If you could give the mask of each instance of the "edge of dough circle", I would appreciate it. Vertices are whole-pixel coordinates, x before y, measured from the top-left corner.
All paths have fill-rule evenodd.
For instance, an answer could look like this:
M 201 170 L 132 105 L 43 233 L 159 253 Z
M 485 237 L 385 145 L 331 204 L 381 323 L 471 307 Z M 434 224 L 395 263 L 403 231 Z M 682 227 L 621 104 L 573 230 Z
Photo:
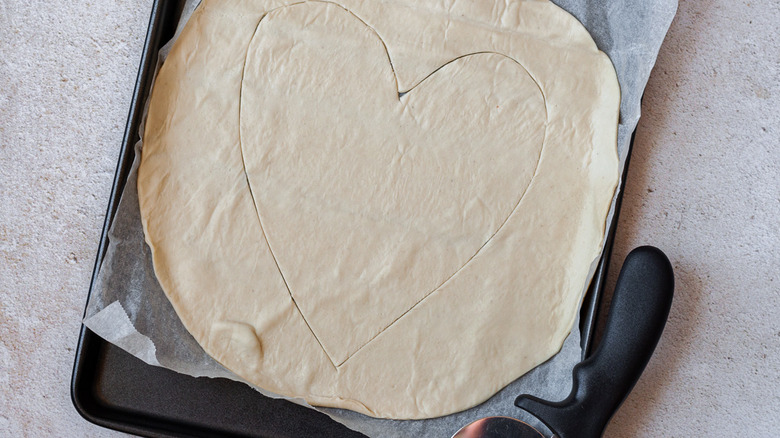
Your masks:
M 314 406 L 345 408 L 380 418 L 419 419 L 441 416 L 471 408 L 558 352 L 571 329 L 604 240 L 605 222 L 618 181 L 617 131 L 620 94 L 614 67 L 577 20 L 549 1 L 497 0 L 478 2 L 390 0 L 287 1 L 204 0 L 187 24 L 156 78 L 146 123 L 138 183 L 139 201 L 146 240 L 152 250 L 155 274 L 183 324 L 207 353 L 250 384 L 282 396 L 302 398 Z

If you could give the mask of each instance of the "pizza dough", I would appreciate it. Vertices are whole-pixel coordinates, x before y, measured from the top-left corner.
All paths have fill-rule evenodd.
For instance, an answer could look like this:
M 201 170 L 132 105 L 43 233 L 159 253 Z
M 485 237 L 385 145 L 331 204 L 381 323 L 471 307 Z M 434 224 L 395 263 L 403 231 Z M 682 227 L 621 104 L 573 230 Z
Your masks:
M 143 223 L 158 279 L 184 325 L 209 354 L 244 379 L 267 390 L 317 405 L 346 408 L 377 417 L 412 419 L 440 416 L 475 406 L 559 350 L 576 317 L 591 265 L 601 252 L 607 213 L 619 178 L 616 145 L 619 90 L 613 66 L 575 19 L 548 1 L 374 1 L 305 2 L 204 0 L 188 23 L 156 78 L 146 124 L 138 186 Z

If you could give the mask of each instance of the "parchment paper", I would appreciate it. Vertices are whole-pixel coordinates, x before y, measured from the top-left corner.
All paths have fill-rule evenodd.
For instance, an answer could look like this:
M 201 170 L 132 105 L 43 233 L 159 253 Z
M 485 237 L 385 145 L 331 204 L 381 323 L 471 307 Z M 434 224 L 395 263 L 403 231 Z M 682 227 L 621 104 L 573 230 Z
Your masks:
M 98 281 L 89 301 L 84 324 L 97 334 L 149 364 L 194 376 L 220 377 L 243 381 L 207 355 L 180 322 L 154 275 L 150 249 L 145 245 L 136 188 L 140 142 L 136 146 L 136 158 L 121 198 L 119 207 L 109 232 L 109 246 L 99 272 Z M 614 1 L 592 0 L 553 0 L 560 6 L 578 18 L 589 31 L 600 49 L 608 54 L 616 69 L 621 87 L 621 116 L 618 134 L 618 149 L 621 159 L 621 173 L 626 160 L 630 138 L 640 117 L 640 100 L 661 44 L 677 8 L 677 0 L 630 0 Z M 571 384 L 571 371 L 581 356 L 579 326 L 576 322 L 574 328 L 557 355 L 509 385 L 480 406 L 449 416 L 426 420 L 380 420 L 347 410 L 333 409 L 318 409 L 351 428 L 372 437 L 449 437 L 462 426 L 485 416 L 500 415 L 520 418 L 541 429 L 547 430 L 539 421 L 513 406 L 516 395 L 528 393 L 550 400 L 560 400 L 568 394 Z M 172 43 L 200 0 L 187 0 L 179 27 L 173 40 L 160 51 L 160 64 L 164 59 Z M 267 396 L 280 397 L 258 388 L 254 388 Z M 607 220 L 611 223 L 614 212 L 614 204 Z M 301 399 L 291 401 L 307 406 Z

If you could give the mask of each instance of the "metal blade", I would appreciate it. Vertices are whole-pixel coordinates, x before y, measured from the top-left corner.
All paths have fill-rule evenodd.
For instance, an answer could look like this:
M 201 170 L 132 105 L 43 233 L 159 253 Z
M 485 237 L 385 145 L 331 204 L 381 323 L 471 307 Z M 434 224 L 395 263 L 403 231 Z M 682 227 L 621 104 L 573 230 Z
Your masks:
M 473 422 L 465 426 L 455 433 L 452 438 L 544 438 L 544 435 L 536 429 L 521 421 L 510 417 L 487 417 Z

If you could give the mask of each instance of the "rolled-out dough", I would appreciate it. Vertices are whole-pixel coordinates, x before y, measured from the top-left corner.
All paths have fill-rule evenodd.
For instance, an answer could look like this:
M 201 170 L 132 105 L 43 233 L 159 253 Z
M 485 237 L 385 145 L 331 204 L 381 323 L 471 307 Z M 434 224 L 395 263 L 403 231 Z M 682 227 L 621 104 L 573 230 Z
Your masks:
M 473 407 L 559 350 L 575 319 L 592 263 L 600 254 L 607 214 L 618 179 L 616 143 L 619 89 L 612 65 L 574 18 L 548 1 L 370 1 L 308 2 L 204 0 L 185 28 L 156 78 L 146 124 L 138 184 L 143 223 L 158 279 L 185 326 L 209 354 L 247 381 L 281 395 L 304 398 L 311 404 L 352 409 L 372 416 L 405 419 L 434 417 Z

